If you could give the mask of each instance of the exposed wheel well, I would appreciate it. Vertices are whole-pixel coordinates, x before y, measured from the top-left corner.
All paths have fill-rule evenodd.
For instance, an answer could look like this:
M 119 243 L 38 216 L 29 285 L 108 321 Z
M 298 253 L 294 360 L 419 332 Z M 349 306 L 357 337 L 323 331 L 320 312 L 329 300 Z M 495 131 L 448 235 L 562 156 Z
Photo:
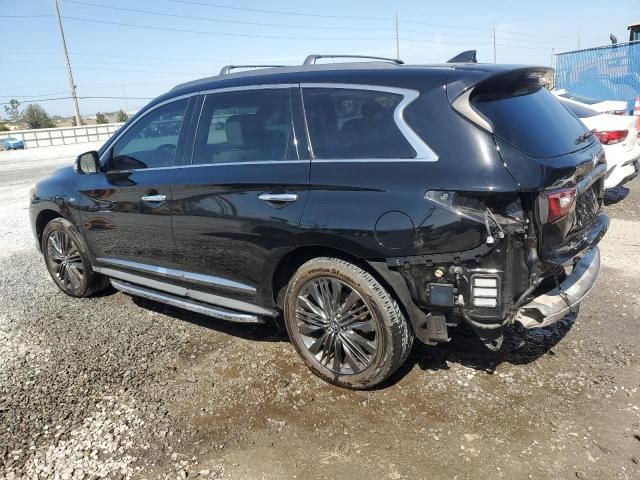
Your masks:
M 332 257 L 345 260 L 361 268 L 366 271 L 379 281 L 380 283 L 399 304 L 403 309 L 403 304 L 399 300 L 397 294 L 385 279 L 370 265 L 365 261 L 346 252 L 335 248 L 319 246 L 308 246 L 301 247 L 289 253 L 283 257 L 275 269 L 272 282 L 274 301 L 281 310 L 283 306 L 283 297 L 290 279 L 298 268 L 307 261 L 313 258 L 320 257 Z
M 45 227 L 52 219 L 64 217 L 60 213 L 53 210 L 44 210 L 38 214 L 36 221 L 36 233 L 38 240 L 38 244 L 42 244 L 42 235 Z

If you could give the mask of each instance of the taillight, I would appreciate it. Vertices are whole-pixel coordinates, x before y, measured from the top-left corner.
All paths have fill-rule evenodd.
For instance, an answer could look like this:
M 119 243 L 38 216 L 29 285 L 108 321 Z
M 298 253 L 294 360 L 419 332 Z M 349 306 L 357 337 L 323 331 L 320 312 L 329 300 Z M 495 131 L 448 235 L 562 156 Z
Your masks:
M 574 208 L 576 195 L 576 190 L 575 186 L 570 188 L 567 188 L 543 192 L 541 193 L 539 198 L 540 214 L 542 223 L 551 223 L 566 215 Z
M 615 130 L 611 131 L 597 131 L 593 133 L 603 145 L 610 145 L 618 143 L 622 141 L 626 138 L 628 134 L 628 130 Z

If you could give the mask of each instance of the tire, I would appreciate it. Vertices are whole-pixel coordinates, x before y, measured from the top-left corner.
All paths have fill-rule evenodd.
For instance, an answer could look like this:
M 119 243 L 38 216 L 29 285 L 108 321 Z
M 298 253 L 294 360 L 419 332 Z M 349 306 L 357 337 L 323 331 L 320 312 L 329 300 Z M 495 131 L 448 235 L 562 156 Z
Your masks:
M 72 223 L 63 218 L 55 218 L 46 225 L 43 232 L 41 246 L 46 266 L 55 284 L 65 293 L 70 296 L 79 298 L 86 297 L 106 288 L 109 284 L 109 279 L 93 271 L 87 248 Z
M 413 332 L 395 300 L 374 277 L 358 266 L 337 258 L 322 257 L 309 260 L 298 269 L 289 282 L 284 301 L 284 321 L 290 341 L 312 372 L 329 383 L 351 389 L 367 389 L 379 384 L 391 376 L 405 361 L 411 349 L 413 341 Z

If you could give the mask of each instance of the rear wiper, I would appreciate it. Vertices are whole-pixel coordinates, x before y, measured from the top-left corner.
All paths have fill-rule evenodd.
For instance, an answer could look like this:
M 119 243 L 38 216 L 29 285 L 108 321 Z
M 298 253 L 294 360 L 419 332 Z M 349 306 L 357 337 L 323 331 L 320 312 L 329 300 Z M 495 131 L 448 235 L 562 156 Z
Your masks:
M 576 141 L 575 139 L 575 144 L 577 145 L 583 142 L 589 138 L 596 130 L 597 129 L 592 129 L 577 137 Z

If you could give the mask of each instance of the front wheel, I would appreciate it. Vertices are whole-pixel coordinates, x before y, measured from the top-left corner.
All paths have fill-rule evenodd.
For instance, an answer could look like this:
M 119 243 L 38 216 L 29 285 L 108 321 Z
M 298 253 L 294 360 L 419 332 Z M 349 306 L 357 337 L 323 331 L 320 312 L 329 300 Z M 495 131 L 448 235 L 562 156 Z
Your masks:
M 88 253 L 73 224 L 64 218 L 55 218 L 45 226 L 42 237 L 42 249 L 46 266 L 52 278 L 58 287 L 66 294 L 75 297 L 86 297 L 107 287 L 109 283 L 108 279 L 94 272 L 90 263 Z
M 340 259 L 325 257 L 310 260 L 300 267 L 290 281 L 286 292 L 284 310 L 285 323 L 290 340 L 307 365 L 316 375 L 333 384 L 352 389 L 365 389 L 375 386 L 393 374 L 405 360 L 412 346 L 413 334 L 398 304 L 378 281 L 366 271 L 351 263 Z

